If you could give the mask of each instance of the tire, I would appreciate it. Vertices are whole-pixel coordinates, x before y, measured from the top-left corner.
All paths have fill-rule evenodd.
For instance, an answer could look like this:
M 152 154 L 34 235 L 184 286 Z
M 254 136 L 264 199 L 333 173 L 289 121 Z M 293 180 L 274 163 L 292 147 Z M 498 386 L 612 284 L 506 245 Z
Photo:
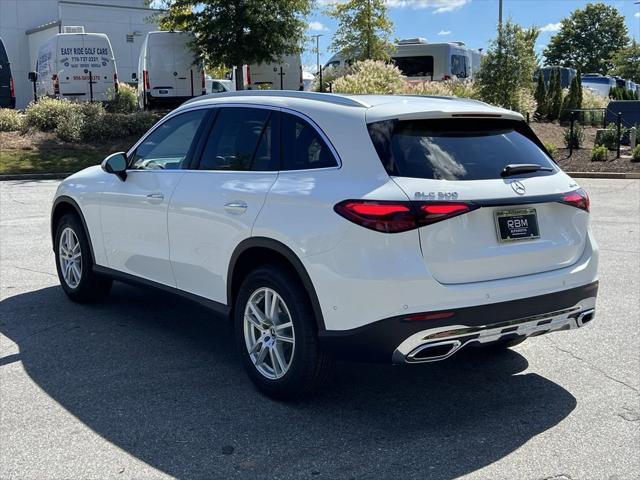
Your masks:
M 61 217 L 56 227 L 54 246 L 57 272 L 63 290 L 72 301 L 80 303 L 92 303 L 103 299 L 110 291 L 113 280 L 96 274 L 93 270 L 93 261 L 89 242 L 84 228 L 77 215 L 68 213 Z M 71 260 L 72 256 L 77 256 L 79 250 L 80 256 Z M 68 267 L 71 262 L 76 266 Z
M 271 397 L 284 400 L 306 396 L 316 391 L 328 378 L 331 367 L 330 358 L 319 347 L 315 318 L 308 296 L 297 277 L 279 266 L 267 265 L 252 271 L 244 280 L 237 295 L 234 310 L 234 324 L 237 345 L 246 371 L 253 382 L 261 391 Z M 274 303 L 275 298 L 275 315 L 265 315 L 265 302 Z M 262 318 L 263 322 L 257 321 L 258 317 Z M 287 337 L 288 341 L 280 340 Z M 265 301 L 265 296 L 271 299 Z M 257 328 L 266 326 L 270 328 Z

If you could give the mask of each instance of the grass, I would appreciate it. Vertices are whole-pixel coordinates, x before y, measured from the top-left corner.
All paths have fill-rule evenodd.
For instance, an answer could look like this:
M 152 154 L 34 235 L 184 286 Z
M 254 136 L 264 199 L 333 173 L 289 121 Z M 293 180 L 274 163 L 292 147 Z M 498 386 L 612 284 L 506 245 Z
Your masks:
M 99 164 L 109 154 L 118 151 L 126 151 L 137 139 L 123 139 L 112 143 L 92 145 L 61 142 L 52 134 L 47 134 L 40 132 L 31 132 L 27 134 L 21 134 L 17 132 L 4 133 L 0 132 L 0 174 L 53 173 L 72 173 L 93 165 Z

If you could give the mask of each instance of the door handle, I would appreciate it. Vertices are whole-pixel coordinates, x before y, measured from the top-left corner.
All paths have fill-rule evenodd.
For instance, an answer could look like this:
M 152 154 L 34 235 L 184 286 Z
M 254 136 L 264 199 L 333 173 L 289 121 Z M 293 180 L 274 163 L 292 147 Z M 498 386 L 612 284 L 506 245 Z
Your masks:
M 160 201 L 164 200 L 164 194 L 162 193 L 151 193 L 146 195 L 146 198 L 151 201 L 152 200 L 156 201 Z
M 245 213 L 248 207 L 245 201 L 234 201 L 232 202 L 226 203 L 224 206 L 225 211 L 229 213 L 238 215 L 241 214 Z

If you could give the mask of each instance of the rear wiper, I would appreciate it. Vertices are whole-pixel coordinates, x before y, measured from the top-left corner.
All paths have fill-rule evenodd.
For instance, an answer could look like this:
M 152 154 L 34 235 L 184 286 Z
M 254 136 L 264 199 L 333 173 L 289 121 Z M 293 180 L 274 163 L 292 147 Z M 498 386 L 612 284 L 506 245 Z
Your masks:
M 537 164 L 510 164 L 505 166 L 501 173 L 501 177 L 506 177 L 523 173 L 530 173 L 540 171 L 553 171 L 553 168 L 544 166 Z

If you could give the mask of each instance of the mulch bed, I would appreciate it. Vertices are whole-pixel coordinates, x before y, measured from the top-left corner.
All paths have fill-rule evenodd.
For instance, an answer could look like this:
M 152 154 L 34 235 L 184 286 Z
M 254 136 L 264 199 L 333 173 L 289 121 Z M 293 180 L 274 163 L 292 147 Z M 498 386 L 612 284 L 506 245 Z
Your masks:
M 561 148 L 554 154 L 554 158 L 561 168 L 567 172 L 615 172 L 622 173 L 635 172 L 640 173 L 640 162 L 632 162 L 628 156 L 625 158 L 616 158 L 616 152 L 608 152 L 608 161 L 591 161 L 591 150 L 586 148 L 573 151 L 571 157 L 569 157 L 569 149 Z M 627 148 L 627 154 L 629 153 Z

